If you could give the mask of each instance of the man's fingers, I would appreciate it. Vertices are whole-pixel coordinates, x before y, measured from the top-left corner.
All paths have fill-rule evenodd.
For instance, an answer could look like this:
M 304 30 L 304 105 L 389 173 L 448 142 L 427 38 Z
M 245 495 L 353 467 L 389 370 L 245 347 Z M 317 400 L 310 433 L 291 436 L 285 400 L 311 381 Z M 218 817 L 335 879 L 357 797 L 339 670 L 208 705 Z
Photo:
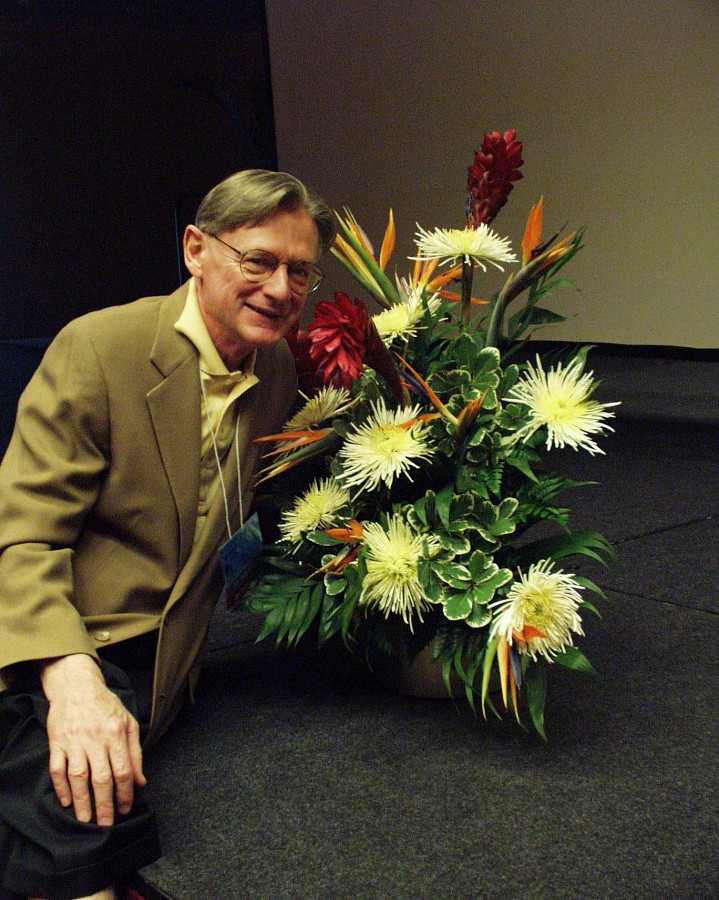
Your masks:
M 52 745 L 50 749 L 49 768 L 50 774 L 54 789 L 59 801 L 63 807 L 69 807 L 72 803 L 72 791 L 67 776 L 67 759 L 65 753 L 58 747 Z
M 95 813 L 97 824 L 103 826 L 113 825 L 114 819 L 114 792 L 115 786 L 112 772 L 106 759 L 103 762 L 92 768 L 91 780 L 95 804 Z M 78 814 L 78 818 L 82 821 L 88 821 L 82 818 Z M 77 810 L 77 803 L 75 809 Z
M 122 816 L 127 814 L 131 811 L 134 795 L 134 787 L 135 781 L 132 763 L 127 745 L 110 748 L 110 762 L 114 779 L 115 795 L 118 811 Z M 98 811 L 98 823 L 103 824 L 100 820 Z
M 89 775 L 89 768 L 87 759 L 85 755 L 77 754 L 67 759 L 67 779 L 69 783 L 72 796 L 72 801 L 76 818 L 82 822 L 90 822 L 92 815 L 92 807 L 88 783 Z
M 144 787 L 147 783 L 142 766 L 143 762 L 143 758 L 140 739 L 140 728 L 138 722 L 132 717 L 128 731 L 128 741 L 131 764 L 133 773 L 134 783 L 139 786 Z

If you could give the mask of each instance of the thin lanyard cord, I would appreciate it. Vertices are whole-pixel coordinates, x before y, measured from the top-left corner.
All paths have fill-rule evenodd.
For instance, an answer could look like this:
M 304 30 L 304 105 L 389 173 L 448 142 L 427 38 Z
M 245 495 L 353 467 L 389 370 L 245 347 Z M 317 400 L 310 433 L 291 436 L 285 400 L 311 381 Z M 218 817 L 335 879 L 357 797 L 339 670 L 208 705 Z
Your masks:
M 205 387 L 201 371 L 200 373 L 200 381 L 204 404 L 205 413 L 214 451 L 224 503 L 226 523 L 228 533 L 228 537 L 232 538 L 232 531 L 229 512 L 229 505 L 216 438 L 209 413 L 209 406 Z M 237 416 L 235 426 L 235 435 L 234 439 L 238 481 L 238 488 L 240 523 L 241 528 L 244 523 L 240 458 L 238 437 L 239 425 L 239 416 Z

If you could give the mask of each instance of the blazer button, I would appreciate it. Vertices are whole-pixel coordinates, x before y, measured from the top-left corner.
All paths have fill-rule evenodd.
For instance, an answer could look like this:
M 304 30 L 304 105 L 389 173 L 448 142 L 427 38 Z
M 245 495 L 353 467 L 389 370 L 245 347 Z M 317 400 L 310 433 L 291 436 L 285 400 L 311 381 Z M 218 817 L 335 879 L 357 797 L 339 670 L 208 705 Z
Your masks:
M 100 642 L 106 642 L 110 640 L 111 636 L 110 632 L 106 630 L 103 630 L 96 633 L 95 639 Z

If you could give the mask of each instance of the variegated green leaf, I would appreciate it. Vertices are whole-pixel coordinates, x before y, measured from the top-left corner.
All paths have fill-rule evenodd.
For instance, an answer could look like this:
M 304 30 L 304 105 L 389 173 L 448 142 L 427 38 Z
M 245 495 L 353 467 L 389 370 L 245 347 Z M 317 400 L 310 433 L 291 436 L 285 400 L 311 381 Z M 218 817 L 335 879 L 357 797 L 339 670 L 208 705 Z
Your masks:
M 443 604 L 444 616 L 451 621 L 465 620 L 472 610 L 472 605 L 467 593 L 453 593 Z

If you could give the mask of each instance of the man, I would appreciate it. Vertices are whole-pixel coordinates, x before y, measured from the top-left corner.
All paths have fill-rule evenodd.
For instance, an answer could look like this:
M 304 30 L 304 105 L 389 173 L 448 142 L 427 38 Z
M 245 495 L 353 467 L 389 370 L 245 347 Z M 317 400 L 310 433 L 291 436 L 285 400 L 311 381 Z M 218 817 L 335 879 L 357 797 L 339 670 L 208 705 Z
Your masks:
M 197 680 L 201 651 L 212 610 L 223 583 L 217 550 L 232 533 L 254 534 L 248 526 L 258 454 L 254 438 L 280 430 L 295 396 L 294 362 L 283 338 L 322 276 L 316 263 L 335 238 L 334 216 L 324 202 L 289 175 L 252 169 L 227 178 L 207 195 L 184 235 L 184 257 L 191 279 L 171 296 L 146 298 L 127 305 L 94 312 L 69 324 L 55 339 L 20 401 L 14 434 L 0 469 L 0 879 L 3 890 L 36 897 L 115 897 L 114 884 L 159 856 L 152 812 L 145 801 L 139 719 L 145 724 L 144 745 L 154 742 L 168 727 Z

